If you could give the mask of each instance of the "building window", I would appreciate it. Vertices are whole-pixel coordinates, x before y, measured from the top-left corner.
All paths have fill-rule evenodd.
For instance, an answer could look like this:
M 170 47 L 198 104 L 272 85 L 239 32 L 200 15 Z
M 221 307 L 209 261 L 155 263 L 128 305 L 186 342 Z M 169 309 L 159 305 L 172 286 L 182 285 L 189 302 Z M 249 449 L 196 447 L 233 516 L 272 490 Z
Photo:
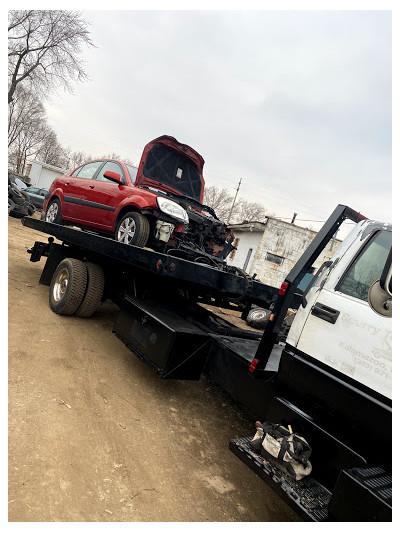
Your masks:
M 280 265 L 283 263 L 284 258 L 280 256 L 271 253 L 267 253 L 266 257 L 265 258 L 266 260 L 274 263 Z

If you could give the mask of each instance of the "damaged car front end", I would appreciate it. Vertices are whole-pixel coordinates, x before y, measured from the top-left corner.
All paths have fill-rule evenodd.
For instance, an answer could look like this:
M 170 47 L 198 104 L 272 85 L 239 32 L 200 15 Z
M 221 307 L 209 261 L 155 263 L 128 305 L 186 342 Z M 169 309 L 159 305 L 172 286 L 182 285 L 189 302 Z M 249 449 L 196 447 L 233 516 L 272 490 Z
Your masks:
M 233 249 L 234 235 L 225 223 L 220 220 L 213 209 L 203 204 L 204 186 L 203 170 L 204 160 L 195 150 L 188 146 L 178 142 L 175 138 L 168 136 L 162 136 L 146 144 L 139 167 L 135 185 L 141 188 L 154 192 L 157 196 L 158 213 L 152 212 L 156 219 L 153 223 L 153 239 L 149 239 L 153 247 L 164 248 L 165 253 L 212 265 L 221 264 Z M 170 216 L 176 220 L 171 221 Z

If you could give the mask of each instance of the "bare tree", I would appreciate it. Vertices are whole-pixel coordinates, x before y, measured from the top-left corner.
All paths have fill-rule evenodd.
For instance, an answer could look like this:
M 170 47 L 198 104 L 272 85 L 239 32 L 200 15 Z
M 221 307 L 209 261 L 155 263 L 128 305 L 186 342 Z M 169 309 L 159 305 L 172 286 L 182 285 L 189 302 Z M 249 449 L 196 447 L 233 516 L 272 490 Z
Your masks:
M 59 142 L 56 134 L 51 127 L 47 126 L 44 130 L 44 136 L 40 148 L 37 153 L 36 156 L 40 161 L 60 168 L 66 168 L 68 160 L 66 155 L 66 151 L 62 147 Z
M 214 210 L 219 218 L 226 221 L 229 214 L 233 199 L 233 196 L 229 193 L 227 189 L 214 186 L 206 186 L 204 190 L 203 203 L 204 204 L 214 209 Z
M 78 167 L 82 164 L 94 158 L 88 155 L 81 151 L 72 152 L 70 148 L 66 148 L 68 149 L 64 149 L 65 159 L 66 157 L 65 167 L 72 170 Z
M 252 202 L 241 199 L 236 203 L 232 219 L 237 223 L 247 221 L 258 221 L 263 222 L 265 218 L 266 211 L 264 206 L 257 202 Z
M 127 158 L 121 156 L 117 153 L 113 152 L 108 154 L 97 157 L 97 159 L 112 159 L 121 161 L 128 165 L 132 166 L 136 166 L 132 161 Z
M 8 108 L 8 147 L 12 146 L 20 134 L 24 127 L 25 123 L 30 121 L 41 122 L 45 119 L 45 112 L 44 107 L 38 98 L 31 91 L 27 90 L 20 86 L 16 92 L 13 100 Z
M 45 115 L 44 107 L 37 97 L 31 92 L 19 87 L 12 103 L 9 107 L 8 129 L 9 161 L 9 165 L 17 172 L 22 174 L 26 164 L 27 158 L 37 153 L 39 150 L 48 130 Z
M 9 46 L 8 53 L 8 103 L 12 102 L 17 86 L 23 82 L 25 86 L 33 89 L 43 96 L 56 86 L 61 86 L 72 92 L 71 81 L 82 81 L 87 78 L 80 55 L 83 45 L 94 46 L 89 36 L 88 23 L 82 18 L 80 13 L 75 11 L 51 10 L 11 10 L 9 14 L 8 39 Z
M 205 186 L 203 203 L 213 208 L 219 218 L 227 222 L 228 217 L 232 206 L 233 199 L 233 195 L 230 194 L 227 189 L 214 186 Z M 264 206 L 260 203 L 247 201 L 239 198 L 236 202 L 234 208 L 231 218 L 230 223 L 239 223 L 245 221 L 259 221 L 263 222 L 267 213 Z

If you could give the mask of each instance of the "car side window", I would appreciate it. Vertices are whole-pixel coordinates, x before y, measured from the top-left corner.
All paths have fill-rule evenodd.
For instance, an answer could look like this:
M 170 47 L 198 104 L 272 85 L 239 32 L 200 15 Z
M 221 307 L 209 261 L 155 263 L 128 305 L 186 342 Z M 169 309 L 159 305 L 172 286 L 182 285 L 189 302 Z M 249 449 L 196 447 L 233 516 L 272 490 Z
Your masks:
M 338 284 L 336 290 L 348 295 L 364 301 L 368 301 L 368 291 L 372 284 L 380 278 L 392 244 L 392 235 L 390 231 L 380 231 L 373 236 L 355 260 Z
M 124 175 L 122 167 L 117 163 L 112 161 L 107 161 L 104 166 L 99 173 L 96 178 L 96 180 L 109 182 L 110 183 L 114 183 L 103 176 L 106 171 L 110 171 L 119 174 L 122 180 L 124 181 Z
M 35 187 L 30 187 L 29 190 L 30 193 L 37 194 L 39 193 L 39 189 Z
M 83 166 L 79 167 L 75 170 L 74 171 L 71 175 L 71 176 L 76 177 L 79 172 L 82 168 L 82 167 Z
M 104 163 L 104 161 L 96 161 L 87 164 L 81 167 L 78 172 L 77 171 L 76 177 L 88 179 L 92 179 L 97 171 Z

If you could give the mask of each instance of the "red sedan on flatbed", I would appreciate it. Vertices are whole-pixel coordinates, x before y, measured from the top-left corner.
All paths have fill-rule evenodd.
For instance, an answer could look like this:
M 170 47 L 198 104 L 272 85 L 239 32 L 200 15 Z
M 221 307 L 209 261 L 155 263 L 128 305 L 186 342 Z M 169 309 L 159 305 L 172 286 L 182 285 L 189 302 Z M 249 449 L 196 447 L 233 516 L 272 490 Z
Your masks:
M 46 221 L 61 224 L 71 224 L 109 235 L 123 243 L 142 247 L 147 246 L 191 259 L 211 264 L 225 259 L 232 249 L 233 234 L 224 223 L 220 221 L 212 209 L 202 204 L 204 188 L 203 168 L 205 160 L 195 150 L 172 137 L 164 135 L 146 144 L 138 169 L 121 161 L 104 159 L 89 162 L 54 180 L 43 206 Z

